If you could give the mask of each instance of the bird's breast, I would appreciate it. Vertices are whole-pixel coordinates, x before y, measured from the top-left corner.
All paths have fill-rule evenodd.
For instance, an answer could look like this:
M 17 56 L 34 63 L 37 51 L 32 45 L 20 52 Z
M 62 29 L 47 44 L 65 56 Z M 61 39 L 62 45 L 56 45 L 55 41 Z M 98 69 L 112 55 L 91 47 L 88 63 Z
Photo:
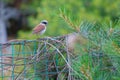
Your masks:
M 46 26 L 45 29 L 44 28 L 41 32 L 40 30 L 40 34 L 41 34 L 45 33 L 46 29 Z

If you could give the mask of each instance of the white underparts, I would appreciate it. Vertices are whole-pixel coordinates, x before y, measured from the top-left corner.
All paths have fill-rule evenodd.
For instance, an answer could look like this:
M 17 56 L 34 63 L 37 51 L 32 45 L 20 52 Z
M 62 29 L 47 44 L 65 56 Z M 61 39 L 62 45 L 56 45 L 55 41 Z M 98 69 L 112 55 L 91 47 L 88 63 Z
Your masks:
M 40 34 L 43 34 L 46 30 L 46 26 L 45 29 L 40 32 Z

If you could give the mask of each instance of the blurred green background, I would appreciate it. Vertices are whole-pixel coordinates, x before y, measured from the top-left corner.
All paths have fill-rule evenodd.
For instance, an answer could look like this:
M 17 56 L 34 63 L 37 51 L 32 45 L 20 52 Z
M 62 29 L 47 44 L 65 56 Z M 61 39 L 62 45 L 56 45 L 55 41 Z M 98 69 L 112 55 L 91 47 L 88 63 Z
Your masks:
M 37 13 L 35 17 L 31 15 L 32 16 L 27 17 L 28 23 L 30 29 L 25 31 L 23 30 L 19 30 L 17 34 L 18 34 L 18 37 L 16 38 L 21 38 L 30 39 L 35 38 L 35 35 L 31 35 L 32 31 L 32 27 L 33 28 L 38 24 L 39 24 L 41 20 L 45 19 L 49 21 L 48 26 L 46 33 L 42 36 L 58 36 L 70 33 L 72 31 L 68 25 L 64 22 L 62 18 L 60 18 L 60 8 L 65 9 L 66 13 L 67 11 L 66 15 L 69 16 L 73 17 L 75 18 L 71 20 L 74 22 L 72 23 L 77 22 L 78 27 L 82 20 L 94 21 L 98 21 L 102 23 L 106 23 L 113 22 L 113 23 L 117 21 L 119 19 L 120 13 L 120 0 L 10 0 L 6 0 L 7 2 L 11 2 L 11 3 L 16 1 L 21 1 L 21 3 L 19 7 L 19 9 L 24 11 L 26 10 L 33 11 Z M 29 37 L 32 36 L 34 37 Z
M 10 0 L 5 0 L 9 5 L 19 10 L 21 14 L 20 19 L 21 22 L 16 23 L 14 20 L 10 20 L 10 21 L 12 25 L 9 30 L 13 30 L 13 32 L 17 30 L 13 28 L 20 27 L 20 26 L 23 28 L 18 29 L 16 33 L 13 34 L 16 34 L 11 36 L 16 36 L 12 39 L 16 38 L 21 39 L 34 39 L 38 38 L 38 36 L 32 34 L 32 29 L 37 25 L 41 22 L 40 21 L 45 19 L 48 20 L 47 30 L 44 35 L 40 36 L 39 37 L 45 37 L 47 36 L 52 37 L 59 36 L 71 33 L 75 31 L 74 29 L 71 29 L 75 26 L 80 27 L 80 33 L 78 39 L 79 37 L 78 43 L 71 47 L 75 47 L 75 51 L 74 49 L 75 54 L 72 55 L 76 57 L 77 58 L 71 58 L 72 66 L 74 70 L 78 72 L 79 73 L 75 75 L 80 77 L 80 79 L 85 80 L 120 80 L 120 54 L 119 56 L 120 50 L 120 5 L 120 0 Z M 74 43 L 73 41 L 69 44 Z M 83 37 L 85 39 L 81 40 Z M 83 79 L 81 78 L 82 75 Z M 71 40 L 66 41 L 67 42 Z M 22 15 L 22 20 L 21 18 Z M 119 24 L 116 23 L 118 22 Z M 85 77 L 86 79 L 83 78 Z

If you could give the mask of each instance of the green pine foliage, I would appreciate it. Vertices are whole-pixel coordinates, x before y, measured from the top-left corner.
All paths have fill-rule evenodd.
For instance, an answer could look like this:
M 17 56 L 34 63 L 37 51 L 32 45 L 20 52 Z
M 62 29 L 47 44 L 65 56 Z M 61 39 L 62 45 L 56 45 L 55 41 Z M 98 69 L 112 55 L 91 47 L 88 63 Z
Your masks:
M 104 22 L 104 23 L 96 21 L 94 22 L 85 20 L 81 22 L 80 26 L 74 27 L 77 25 L 74 25 L 74 19 L 69 17 L 69 15 L 67 16 L 68 13 L 63 10 L 61 13 L 62 14 L 62 18 L 68 25 L 70 27 L 80 35 L 80 39 L 81 38 L 81 36 L 85 38 L 83 39 L 87 39 L 81 42 L 77 42 L 74 49 L 74 58 L 73 55 L 70 59 L 71 61 L 71 65 L 73 69 L 74 70 L 73 72 L 72 76 L 73 75 L 75 80 L 77 79 L 88 80 L 119 80 L 120 78 L 120 45 L 119 47 L 120 41 L 119 42 L 120 34 L 120 30 L 119 26 L 120 26 L 119 18 L 117 22 L 111 22 L 108 24 Z M 83 46 L 84 41 L 86 41 L 86 44 L 84 45 Z M 77 73 L 74 72 L 75 71 L 77 71 Z M 78 29 L 79 27 L 79 31 Z
M 80 24 L 83 20 L 92 21 L 98 21 L 103 23 L 107 23 L 109 26 L 109 23 L 110 21 L 114 23 L 118 21 L 120 14 L 119 8 L 120 2 L 119 0 L 68 0 L 70 1 L 64 0 L 31 0 L 31 2 L 27 3 L 23 3 L 21 7 L 24 11 L 24 9 L 28 9 L 33 10 L 37 12 L 37 14 L 36 18 L 32 16 L 30 16 L 28 20 L 29 20 L 29 25 L 31 26 L 31 30 L 35 26 L 40 23 L 40 21 L 44 19 L 48 20 L 48 27 L 46 33 L 45 32 L 44 36 L 56 36 L 71 33 L 69 32 L 73 32 L 73 29 L 68 26 L 65 22 L 66 21 L 61 20 L 61 16 L 64 17 L 61 14 L 61 9 L 63 13 L 67 13 L 66 15 L 72 17 L 68 17 L 69 23 L 72 27 L 74 25 L 70 24 L 72 22 L 75 26 L 79 26 Z M 32 30 L 28 32 L 20 31 L 18 34 L 20 39 L 21 38 L 25 38 L 32 39 L 36 37 L 34 36 L 29 38 L 29 37 L 26 36 L 31 33 L 32 33 Z M 70 19 L 71 18 L 73 19 Z
M 28 8 L 35 9 L 38 13 L 37 17 L 35 18 L 31 16 L 30 18 L 29 16 L 29 21 L 31 28 L 38 24 L 41 20 L 46 19 L 48 20 L 48 27 L 46 32 L 44 36 L 56 36 L 70 33 L 71 32 L 78 32 L 78 34 L 85 38 L 87 42 L 84 46 L 80 43 L 76 45 L 75 46 L 75 52 L 74 58 L 71 58 L 70 60 L 72 64 L 71 63 L 72 68 L 79 74 L 75 74 L 73 71 L 72 76 L 73 74 L 75 79 L 86 80 L 120 80 L 120 19 L 119 21 L 120 15 L 120 9 L 119 4 L 120 6 L 120 1 L 118 0 L 35 0 L 37 1 L 32 0 L 34 1 L 28 4 L 23 4 L 22 8 L 27 8 L 27 6 L 29 6 Z M 17 34 L 19 34 L 19 38 L 26 38 L 30 39 L 36 37 L 29 37 L 28 34 L 32 32 L 28 32 L 21 31 Z

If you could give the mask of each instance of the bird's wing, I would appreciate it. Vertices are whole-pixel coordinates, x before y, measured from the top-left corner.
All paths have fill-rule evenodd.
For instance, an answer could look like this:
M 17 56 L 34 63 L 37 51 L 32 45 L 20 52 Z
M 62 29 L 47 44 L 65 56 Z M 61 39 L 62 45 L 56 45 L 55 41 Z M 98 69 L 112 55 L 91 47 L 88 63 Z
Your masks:
M 45 25 L 40 24 L 38 25 L 33 29 L 33 33 L 38 33 L 45 29 Z

